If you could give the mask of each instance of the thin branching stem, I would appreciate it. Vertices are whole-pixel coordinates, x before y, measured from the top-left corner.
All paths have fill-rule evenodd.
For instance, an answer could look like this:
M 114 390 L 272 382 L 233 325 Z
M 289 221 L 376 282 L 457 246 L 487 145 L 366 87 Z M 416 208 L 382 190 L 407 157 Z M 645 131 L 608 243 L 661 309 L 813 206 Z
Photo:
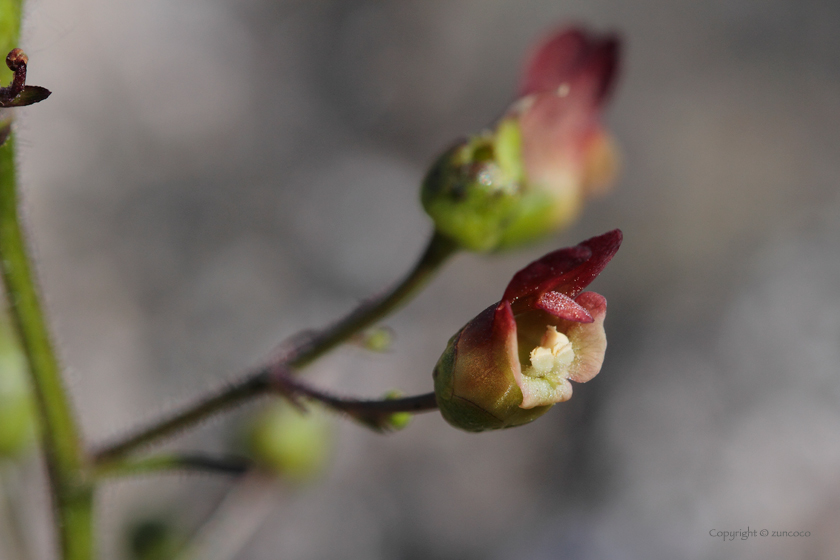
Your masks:
M 392 422 L 393 415 L 401 412 L 418 413 L 437 409 L 435 393 L 430 393 L 416 396 L 379 399 L 361 399 L 342 397 L 317 389 L 290 375 L 288 369 L 276 367 L 271 372 L 270 383 L 243 387 L 236 393 L 238 401 L 257 394 L 257 390 L 263 393 L 272 392 L 287 399 L 295 405 L 304 408 L 302 401 L 314 401 L 336 412 L 347 416 L 376 431 L 385 431 L 395 428 Z M 113 478 L 125 476 L 141 475 L 164 471 L 195 470 L 212 471 L 229 474 L 240 474 L 250 468 L 250 463 L 241 458 L 233 457 L 216 458 L 200 454 L 164 454 L 138 459 L 125 458 L 121 453 L 123 448 L 114 448 L 110 455 L 103 452 L 97 455 L 96 476 L 100 478 Z M 196 416 L 205 415 L 207 410 L 220 411 L 220 399 L 230 398 L 231 391 L 227 391 L 207 400 L 202 407 L 194 407 L 192 414 L 174 417 L 171 422 L 162 424 L 154 431 L 147 431 L 142 434 L 151 440 L 173 428 L 174 421 L 190 424 Z M 125 445 L 135 445 L 135 440 L 126 440 Z
M 304 399 L 318 402 L 334 411 L 347 416 L 376 431 L 386 431 L 392 428 L 390 421 L 394 414 L 405 412 L 412 413 L 420 413 L 434 410 L 438 408 L 434 392 L 420 395 L 405 397 L 380 399 L 361 399 L 342 397 L 317 389 L 293 377 L 286 372 L 280 370 L 275 373 L 273 383 L 274 391 L 294 402 Z
M 95 471 L 95 475 L 99 478 L 114 478 L 128 476 L 155 474 L 163 472 L 198 472 L 224 474 L 237 476 L 244 474 L 254 467 L 250 460 L 236 456 L 212 456 L 200 453 L 170 453 L 106 464 L 98 466 Z
M 406 277 L 390 291 L 364 302 L 347 316 L 331 326 L 313 334 L 292 350 L 284 362 L 290 369 L 301 369 L 348 339 L 354 334 L 371 326 L 398 308 L 405 304 L 424 287 L 446 260 L 458 250 L 455 242 L 435 231 L 430 240 L 425 251 L 414 267 Z
M 140 448 L 169 436 L 176 434 L 194 425 L 211 416 L 239 405 L 258 396 L 266 394 L 271 385 L 267 370 L 261 370 L 208 396 L 204 397 L 170 416 L 134 433 L 123 439 L 94 452 L 93 457 L 96 464 L 104 464 L 114 462 Z
M 341 320 L 319 331 L 306 332 L 294 337 L 281 356 L 256 369 L 239 380 L 212 394 L 201 398 L 171 415 L 117 441 L 99 448 L 92 454 L 97 465 L 115 462 L 141 448 L 182 431 L 213 415 L 274 391 L 282 391 L 283 383 L 277 384 L 288 372 L 301 369 L 359 332 L 371 326 L 405 303 L 429 281 L 447 258 L 456 252 L 458 245 L 435 231 L 420 259 L 403 280 L 390 290 L 363 303 Z M 434 399 L 423 395 L 421 407 L 413 398 L 384 401 L 343 400 L 323 395 L 321 399 L 311 395 L 305 395 L 335 407 L 344 406 L 342 411 L 359 418 L 371 407 L 381 407 L 375 416 L 381 418 L 387 408 L 392 413 L 402 411 L 417 412 L 434 408 Z M 401 403 L 413 408 L 399 408 Z

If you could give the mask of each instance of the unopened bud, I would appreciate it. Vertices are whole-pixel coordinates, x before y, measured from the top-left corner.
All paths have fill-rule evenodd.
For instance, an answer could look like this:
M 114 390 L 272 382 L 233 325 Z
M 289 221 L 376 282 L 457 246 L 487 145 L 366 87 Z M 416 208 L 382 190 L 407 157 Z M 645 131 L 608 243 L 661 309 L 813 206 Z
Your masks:
M 485 251 L 508 248 L 537 240 L 572 224 L 588 197 L 602 193 L 613 180 L 617 169 L 617 159 L 612 141 L 600 123 L 600 112 L 613 85 L 618 63 L 618 40 L 611 36 L 599 37 L 571 28 L 556 34 L 540 45 L 528 62 L 520 95 L 494 127 L 451 148 L 437 160 L 423 182 L 421 197 L 424 208 L 440 233 L 451 238 L 468 251 Z
M 264 468 L 287 479 L 302 483 L 319 475 L 324 469 L 331 450 L 331 432 L 329 420 L 321 410 L 314 406 L 303 412 L 284 402 L 277 401 L 272 403 L 259 413 L 250 425 L 247 435 L 247 441 L 250 453 L 258 464 Z

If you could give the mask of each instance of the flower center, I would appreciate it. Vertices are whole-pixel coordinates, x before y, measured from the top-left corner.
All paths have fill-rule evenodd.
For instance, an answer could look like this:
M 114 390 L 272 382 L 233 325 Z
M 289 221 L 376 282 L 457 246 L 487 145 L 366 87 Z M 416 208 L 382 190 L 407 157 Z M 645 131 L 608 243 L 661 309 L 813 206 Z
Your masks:
M 569 369 L 576 357 L 570 340 L 562 333 L 558 332 L 555 326 L 548 325 L 539 345 L 530 352 L 531 365 L 525 368 L 523 374 L 530 377 L 541 378 L 546 378 L 550 381 L 556 383 L 563 379 L 567 378 Z

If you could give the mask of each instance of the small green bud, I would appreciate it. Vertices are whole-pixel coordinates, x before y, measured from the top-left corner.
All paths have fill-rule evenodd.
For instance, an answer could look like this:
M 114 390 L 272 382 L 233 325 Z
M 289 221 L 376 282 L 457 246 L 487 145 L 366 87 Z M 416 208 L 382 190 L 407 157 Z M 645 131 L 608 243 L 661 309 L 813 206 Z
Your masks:
M 285 478 L 299 482 L 303 482 L 320 474 L 325 467 L 331 448 L 331 425 L 326 415 L 317 407 L 309 407 L 306 413 L 302 412 L 285 402 L 276 401 L 272 403 L 258 414 L 249 427 L 247 435 L 247 441 L 250 453 L 261 466 Z
M 474 251 L 488 251 L 498 246 L 508 225 L 513 218 L 521 197 L 521 167 L 517 155 L 519 138 L 516 125 L 503 127 L 503 134 L 484 133 L 452 148 L 442 155 L 431 169 L 423 183 L 421 194 L 421 201 L 425 210 L 432 218 L 438 231 L 457 241 L 464 248 Z
M 388 419 L 387 424 L 388 429 L 396 431 L 404 429 L 411 421 L 413 417 L 413 414 L 406 412 L 393 413 Z M 402 392 L 397 390 L 391 390 L 383 396 L 383 399 L 388 400 L 398 399 L 404 396 Z
M 394 341 L 395 335 L 393 330 L 388 327 L 378 326 L 380 327 L 374 327 L 358 334 L 353 340 L 365 349 L 377 353 L 384 353 L 390 351 Z

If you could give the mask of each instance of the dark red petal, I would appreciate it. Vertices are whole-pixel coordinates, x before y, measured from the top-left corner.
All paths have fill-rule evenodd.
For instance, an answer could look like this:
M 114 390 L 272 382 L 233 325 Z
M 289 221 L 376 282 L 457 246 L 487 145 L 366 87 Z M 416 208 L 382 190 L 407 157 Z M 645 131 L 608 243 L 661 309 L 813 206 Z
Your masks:
M 582 82 L 591 82 L 594 86 L 594 99 L 597 105 L 602 105 L 607 99 L 611 93 L 617 80 L 619 67 L 620 41 L 615 35 L 609 35 L 592 42 L 590 51 L 586 60 L 579 70 L 579 77 Z
M 514 275 L 507 287 L 502 300 L 509 302 L 528 295 L 550 290 L 552 286 L 545 286 L 553 283 L 565 274 L 579 267 L 592 256 L 591 250 L 587 247 L 580 245 L 574 247 L 564 248 L 550 253 L 531 263 Z
M 535 306 L 559 318 L 580 323 L 591 323 L 595 321 L 588 311 L 574 300 L 564 294 L 558 292 L 550 291 L 540 295 L 537 299 Z
M 624 235 L 617 229 L 585 241 L 575 246 L 554 251 L 531 263 L 514 275 L 507 287 L 502 300 L 509 302 L 532 295 L 540 295 L 550 291 L 560 292 L 572 298 L 577 295 L 596 278 L 617 251 Z
M 572 28 L 555 33 L 543 42 L 537 45 L 525 66 L 525 71 L 519 92 L 523 96 L 556 89 L 565 81 L 569 79 L 580 65 L 588 50 L 588 41 L 583 30 Z
M 509 337 L 511 332 L 515 333 L 517 328 L 512 309 L 509 303 L 503 300 L 497 306 L 495 310 L 491 336 L 495 344 L 500 345 L 505 345 Z
M 561 278 L 550 289 L 563 293 L 573 298 L 583 291 L 600 273 L 613 257 L 619 248 L 623 238 L 622 230 L 616 229 L 599 236 L 594 237 L 581 243 L 577 247 L 585 247 L 591 251 L 591 257 L 583 264 Z
M 617 73 L 619 54 L 619 41 L 615 35 L 598 36 L 577 28 L 570 28 L 553 34 L 545 41 L 537 46 L 525 66 L 525 71 L 520 89 L 520 96 L 556 90 L 562 84 L 570 82 L 585 82 L 595 85 L 592 89 L 595 103 L 600 104 L 610 92 Z M 573 92 L 582 88 L 573 86 Z

